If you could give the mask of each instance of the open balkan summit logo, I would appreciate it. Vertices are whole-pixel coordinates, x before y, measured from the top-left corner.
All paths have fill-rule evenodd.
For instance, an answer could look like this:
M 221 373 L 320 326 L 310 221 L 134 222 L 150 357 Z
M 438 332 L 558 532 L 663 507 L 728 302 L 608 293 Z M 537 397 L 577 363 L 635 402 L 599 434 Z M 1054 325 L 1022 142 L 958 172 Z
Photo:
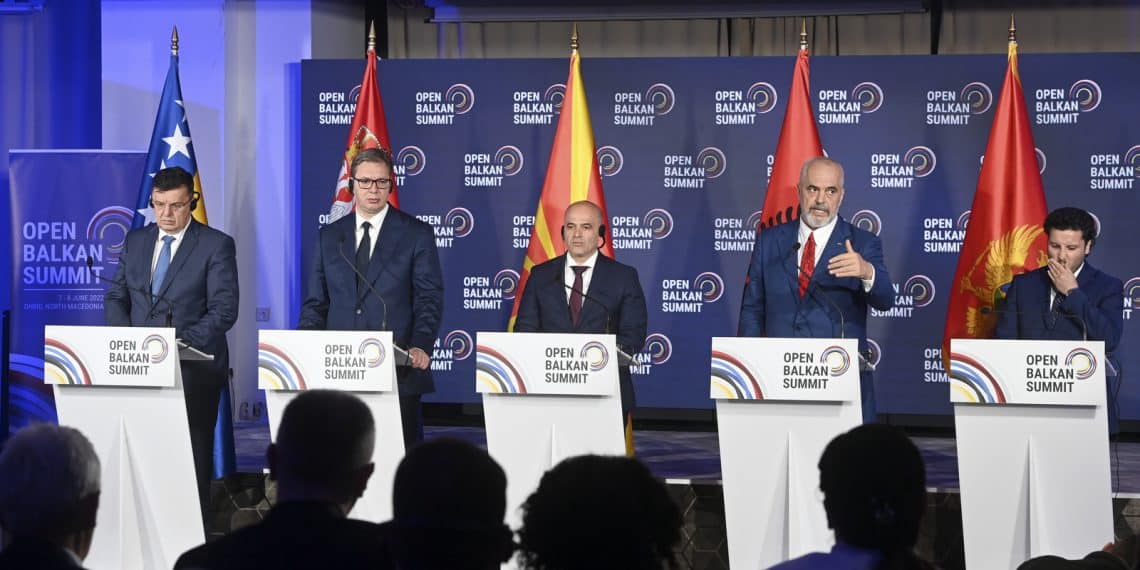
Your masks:
M 126 339 L 111 340 L 107 355 L 108 367 L 105 373 L 110 376 L 122 377 L 127 376 L 146 377 L 149 373 L 150 365 L 162 363 L 170 354 L 169 346 L 163 336 L 151 334 L 141 341 Z M 59 339 L 48 337 L 45 341 L 44 375 L 46 383 L 51 384 L 92 385 L 92 375 L 75 349 L 66 342 Z
M 119 206 L 109 206 L 94 212 L 84 228 L 80 222 L 67 220 L 27 221 L 20 228 L 22 241 L 21 250 L 20 282 L 30 290 L 41 288 L 53 288 L 51 294 L 43 298 L 26 297 L 25 310 L 102 310 L 102 303 L 90 304 L 75 296 L 61 296 L 58 289 L 73 288 L 78 292 L 85 291 L 108 272 L 105 264 L 117 264 L 134 214 L 132 210 Z M 92 263 L 89 271 L 88 260 Z
M 851 357 L 843 347 L 830 346 L 817 355 L 813 353 L 788 353 L 791 358 L 782 363 L 780 382 L 783 390 L 826 390 L 829 382 L 839 378 L 851 368 Z M 711 391 L 713 398 L 763 400 L 767 382 L 735 354 L 713 349 L 711 361 Z
M 552 384 L 586 384 L 591 374 L 603 370 L 609 363 L 611 357 L 607 348 L 603 343 L 595 341 L 587 341 L 578 348 L 571 346 L 549 346 L 544 353 L 543 374 L 541 378 L 529 380 Z M 528 393 L 527 381 L 520 372 L 521 368 L 507 355 L 493 347 L 480 344 L 476 349 L 476 382 L 484 387 L 483 392 L 522 394 Z

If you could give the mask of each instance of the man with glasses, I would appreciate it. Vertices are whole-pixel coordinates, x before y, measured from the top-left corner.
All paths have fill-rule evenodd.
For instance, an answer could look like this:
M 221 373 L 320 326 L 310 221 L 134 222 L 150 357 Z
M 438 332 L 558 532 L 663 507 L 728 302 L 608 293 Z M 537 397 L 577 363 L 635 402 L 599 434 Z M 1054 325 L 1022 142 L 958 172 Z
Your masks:
M 106 324 L 110 326 L 174 327 L 177 339 L 214 357 L 210 362 L 181 362 L 181 370 L 200 501 L 203 513 L 207 511 L 209 483 L 212 471 L 214 429 L 221 391 L 228 378 L 228 349 L 225 334 L 237 320 L 239 295 L 234 241 L 229 235 L 195 221 L 191 216 L 198 199 L 192 175 L 182 168 L 170 167 L 158 171 L 154 177 L 151 201 L 156 223 L 132 231 L 126 236 L 113 284 L 106 293 L 104 307 Z
M 355 199 L 355 213 L 345 216 L 321 229 L 310 272 L 307 295 L 302 307 L 298 329 L 392 331 L 394 344 L 407 350 L 411 359 L 410 365 L 396 368 L 406 447 L 423 439 L 421 396 L 434 391 L 429 358 L 441 321 L 443 302 L 442 272 L 431 226 L 389 205 L 388 200 L 392 187 L 392 157 L 384 149 L 367 149 L 359 152 L 352 161 L 349 188 Z

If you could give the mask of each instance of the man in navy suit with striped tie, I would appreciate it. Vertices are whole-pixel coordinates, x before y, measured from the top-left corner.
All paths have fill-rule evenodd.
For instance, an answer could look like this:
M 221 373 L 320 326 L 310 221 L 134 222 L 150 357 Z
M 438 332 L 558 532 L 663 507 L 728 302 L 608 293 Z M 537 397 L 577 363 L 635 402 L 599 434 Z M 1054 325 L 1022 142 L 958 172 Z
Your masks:
M 856 227 L 837 215 L 844 196 L 844 173 L 841 164 L 826 157 L 816 157 L 804 162 L 797 190 L 800 201 L 799 218 L 757 233 L 741 308 L 738 336 L 834 338 L 847 337 L 858 338 L 860 354 L 867 354 L 866 325 L 868 306 L 885 311 L 893 306 L 895 294 L 891 280 L 883 261 L 882 244 L 876 235 Z M 863 418 L 865 422 L 875 421 L 876 413 L 874 387 L 870 371 L 860 373 Z
M 605 226 L 601 208 L 588 201 L 572 203 L 566 210 L 561 231 L 568 252 L 534 267 L 523 293 L 514 328 L 514 332 L 615 333 L 618 348 L 628 354 L 639 352 L 644 344 L 647 330 L 647 311 L 643 291 L 635 268 L 622 264 L 600 253 L 599 248 L 604 244 Z M 632 409 L 635 403 L 629 366 L 620 366 L 619 371 L 623 417 Z

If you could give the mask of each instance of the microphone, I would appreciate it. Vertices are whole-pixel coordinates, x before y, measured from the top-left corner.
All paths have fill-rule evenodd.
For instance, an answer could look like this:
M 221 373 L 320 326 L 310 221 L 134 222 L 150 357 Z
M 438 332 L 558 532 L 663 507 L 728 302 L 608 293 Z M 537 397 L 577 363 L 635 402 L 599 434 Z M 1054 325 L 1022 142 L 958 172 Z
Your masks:
M 605 334 L 615 334 L 612 325 L 613 315 L 609 308 L 599 300 L 570 285 L 566 284 L 562 276 L 557 275 L 555 281 L 573 293 L 578 293 L 585 299 L 589 300 L 602 308 L 606 315 L 606 321 Z M 626 364 L 630 364 L 634 362 L 633 357 L 624 351 L 615 343 L 619 358 L 619 363 Z
M 845 338 L 845 325 L 846 323 L 844 314 L 838 304 L 821 290 L 819 296 L 813 295 L 813 288 L 819 289 L 818 282 L 813 280 L 809 284 L 807 291 L 807 293 L 817 300 L 821 297 L 828 302 L 838 315 L 840 320 L 840 338 Z
M 1043 316 L 1051 311 L 1021 311 L 1005 309 L 996 309 L 986 306 L 981 308 L 981 312 L 986 315 L 993 314 L 1008 314 L 1020 316 L 1022 315 Z M 1060 310 L 1059 313 L 1064 316 L 1071 317 L 1080 325 L 1082 333 L 1082 341 L 1088 342 L 1088 335 L 1086 323 L 1080 315 L 1068 311 Z
M 120 285 L 127 289 L 144 295 L 148 297 L 164 303 L 166 307 L 165 320 L 165 326 L 168 328 L 173 328 L 172 317 L 172 305 L 166 297 L 160 294 L 154 294 L 150 290 L 139 287 L 133 287 L 127 283 L 124 265 L 121 257 L 119 263 L 123 277 L 121 282 L 107 278 L 93 272 L 93 265 L 94 261 L 92 256 L 86 256 L 86 266 L 89 275 L 98 279 L 116 286 Z M 157 303 L 152 302 L 151 309 L 147 319 L 153 318 Z
M 352 261 L 344 254 L 343 247 L 345 240 L 345 236 L 341 233 L 338 243 L 338 252 L 341 257 L 348 265 L 352 270 L 360 281 L 364 283 L 369 290 L 380 302 L 382 306 L 382 319 L 381 330 L 388 330 L 387 323 L 388 307 L 384 299 L 366 278 L 358 269 L 353 261 Z M 396 355 L 396 364 L 402 366 L 410 366 L 411 362 L 410 354 L 404 349 L 393 342 L 393 349 Z M 357 308 L 360 309 L 360 300 L 358 297 L 357 302 Z

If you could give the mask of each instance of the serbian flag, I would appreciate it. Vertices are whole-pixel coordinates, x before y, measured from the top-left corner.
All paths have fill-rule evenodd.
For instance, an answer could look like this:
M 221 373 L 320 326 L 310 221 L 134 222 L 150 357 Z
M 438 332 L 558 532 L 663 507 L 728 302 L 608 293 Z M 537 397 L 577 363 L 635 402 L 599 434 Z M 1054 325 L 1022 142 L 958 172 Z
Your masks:
M 757 231 L 799 218 L 799 201 L 797 190 L 802 165 L 809 159 L 824 155 L 812 107 L 810 92 L 810 75 L 809 54 L 807 48 L 802 48 L 797 55 L 788 102 L 780 133 L 772 171 L 767 188 Z
M 565 210 L 573 202 L 588 200 L 601 208 L 604 221 L 608 218 L 585 91 L 582 85 L 578 50 L 573 49 L 570 62 L 570 71 L 548 166 L 525 259 L 521 270 L 508 329 L 513 330 L 522 296 L 533 267 L 565 253 L 566 247 L 561 236 L 561 227 Z M 601 253 L 614 258 L 609 226 L 607 222 L 607 235 Z
M 983 309 L 1000 308 L 1010 282 L 1015 275 L 1041 267 L 1047 262 L 1047 239 L 1042 226 L 1047 210 L 1036 152 L 1018 70 L 1016 42 L 1011 41 L 1008 50 L 1008 66 L 985 152 L 967 229 L 951 288 L 942 349 L 943 360 L 948 370 L 949 344 L 951 338 L 981 339 L 990 337 L 996 325 L 997 315 L 982 313 Z
M 188 119 L 180 85 L 177 48 L 172 48 L 171 58 L 153 129 L 147 156 L 145 172 L 141 181 L 132 228 L 139 228 L 154 222 L 155 215 L 150 203 L 153 186 L 153 177 L 158 170 L 169 167 L 181 167 L 192 175 L 194 186 L 191 190 L 198 195 L 197 204 L 191 215 L 198 222 L 208 226 L 206 209 Z M 236 459 L 230 387 L 228 382 L 223 385 L 214 432 L 213 465 L 213 478 L 221 478 L 236 471 Z
M 354 196 L 349 192 L 348 183 L 351 175 L 350 164 L 359 151 L 372 148 L 381 148 L 391 153 L 392 149 L 376 74 L 376 63 L 377 59 L 374 46 L 369 45 L 366 57 L 367 63 L 357 99 L 354 117 L 352 121 L 327 223 L 331 223 L 354 210 Z M 396 180 L 393 172 L 389 203 L 395 207 L 399 207 Z

